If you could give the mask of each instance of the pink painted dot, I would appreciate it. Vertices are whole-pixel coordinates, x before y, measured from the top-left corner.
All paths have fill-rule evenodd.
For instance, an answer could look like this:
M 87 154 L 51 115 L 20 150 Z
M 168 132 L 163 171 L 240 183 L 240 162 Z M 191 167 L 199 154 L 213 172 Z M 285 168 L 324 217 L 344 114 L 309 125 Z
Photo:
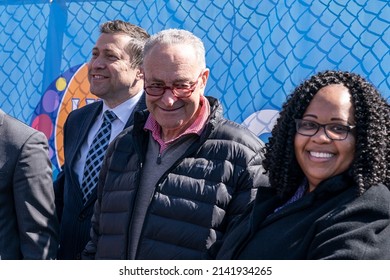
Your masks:
M 53 131 L 53 124 L 51 119 L 48 115 L 44 114 L 40 114 L 42 115 L 38 115 L 33 121 L 31 126 L 36 129 L 44 133 L 48 140 L 50 138 Z

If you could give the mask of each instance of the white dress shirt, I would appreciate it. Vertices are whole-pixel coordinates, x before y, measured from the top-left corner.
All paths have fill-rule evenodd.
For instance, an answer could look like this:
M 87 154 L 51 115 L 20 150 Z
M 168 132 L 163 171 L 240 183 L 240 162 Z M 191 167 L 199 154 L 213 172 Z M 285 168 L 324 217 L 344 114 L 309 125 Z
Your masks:
M 109 142 L 111 143 L 116 136 L 123 130 L 125 126 L 137 103 L 142 95 L 142 91 L 136 95 L 123 103 L 112 109 L 107 106 L 103 100 L 103 106 L 102 110 L 89 130 L 87 139 L 82 145 L 77 157 L 75 164 L 74 169 L 77 174 L 80 185 L 83 179 L 84 167 L 88 151 L 91 144 L 97 132 L 101 126 L 103 122 L 103 115 L 106 110 L 111 110 L 117 115 L 117 119 L 112 122 L 111 134 Z M 96 102 L 102 102 L 101 100 Z

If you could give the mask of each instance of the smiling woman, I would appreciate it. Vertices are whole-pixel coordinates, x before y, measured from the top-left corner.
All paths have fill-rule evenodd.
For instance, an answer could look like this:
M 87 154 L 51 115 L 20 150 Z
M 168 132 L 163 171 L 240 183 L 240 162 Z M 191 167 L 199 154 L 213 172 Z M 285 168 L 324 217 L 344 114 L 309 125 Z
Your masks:
M 355 152 L 355 147 L 356 143 L 354 134 L 349 132 L 349 126 L 344 124 L 350 125 L 355 123 L 354 113 L 354 109 L 349 91 L 345 86 L 333 84 L 324 87 L 319 90 L 310 103 L 303 115 L 303 119 L 299 123 L 297 133 L 295 134 L 294 145 L 295 153 L 297 161 L 308 181 L 308 190 L 313 191 L 321 181 L 346 171 L 352 164 Z M 326 124 L 320 124 L 314 121 L 315 120 Z
M 266 147 L 264 167 L 268 171 L 271 187 L 259 189 L 254 205 L 231 226 L 223 241 L 214 245 L 209 252 L 209 256 L 219 259 L 390 259 L 390 175 L 389 167 L 390 147 L 389 139 L 390 123 L 390 114 L 389 105 L 373 85 L 358 75 L 352 73 L 339 71 L 325 71 L 315 75 L 297 87 L 285 103 Z

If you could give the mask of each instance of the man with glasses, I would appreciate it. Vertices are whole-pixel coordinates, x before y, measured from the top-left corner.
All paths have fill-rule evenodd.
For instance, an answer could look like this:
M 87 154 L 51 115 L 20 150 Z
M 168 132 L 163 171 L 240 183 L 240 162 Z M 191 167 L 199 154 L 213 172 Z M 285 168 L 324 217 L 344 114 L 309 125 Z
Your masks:
M 110 145 L 101 171 L 98 189 L 98 196 L 92 221 L 91 240 L 84 251 L 84 258 L 97 259 L 201 259 L 206 250 L 216 241 L 221 239 L 230 222 L 236 217 L 241 214 L 254 197 L 258 186 L 268 184 L 268 178 L 263 174 L 262 159 L 262 142 L 246 128 L 223 118 L 221 105 L 215 98 L 203 96 L 210 70 L 206 68 L 204 45 L 201 40 L 190 32 L 184 30 L 168 29 L 154 35 L 145 43 L 143 64 L 147 110 L 138 112 L 135 117 L 134 126 L 126 130 Z

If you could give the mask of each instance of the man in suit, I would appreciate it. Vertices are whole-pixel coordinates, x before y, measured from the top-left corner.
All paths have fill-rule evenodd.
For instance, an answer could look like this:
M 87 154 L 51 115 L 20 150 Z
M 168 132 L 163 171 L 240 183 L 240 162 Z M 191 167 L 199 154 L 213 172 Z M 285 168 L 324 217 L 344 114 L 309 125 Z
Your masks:
M 88 75 L 91 93 L 97 96 L 101 101 L 87 105 L 70 113 L 64 126 L 64 152 L 65 162 L 54 184 L 57 210 L 60 221 L 60 245 L 58 259 L 80 259 L 80 255 L 90 237 L 90 222 L 96 197 L 96 184 L 100 167 L 100 162 L 94 154 L 96 148 L 100 149 L 100 157 L 104 156 L 106 146 L 100 143 L 96 144 L 96 139 L 107 134 L 107 141 L 111 142 L 122 130 L 133 123 L 133 113 L 146 107 L 143 92 L 143 74 L 141 68 L 144 42 L 150 35 L 142 28 L 123 21 L 115 20 L 104 23 L 100 27 L 100 35 L 92 51 L 92 57 L 88 64 Z M 106 111 L 110 111 L 111 124 L 106 124 Z
M 52 173 L 51 164 L 48 154 L 48 144 L 45 135 L 10 116 L 0 110 L 0 259 L 16 260 L 21 259 L 52 259 L 56 258 L 58 243 L 58 220 L 55 212 L 54 193 L 52 186 Z

